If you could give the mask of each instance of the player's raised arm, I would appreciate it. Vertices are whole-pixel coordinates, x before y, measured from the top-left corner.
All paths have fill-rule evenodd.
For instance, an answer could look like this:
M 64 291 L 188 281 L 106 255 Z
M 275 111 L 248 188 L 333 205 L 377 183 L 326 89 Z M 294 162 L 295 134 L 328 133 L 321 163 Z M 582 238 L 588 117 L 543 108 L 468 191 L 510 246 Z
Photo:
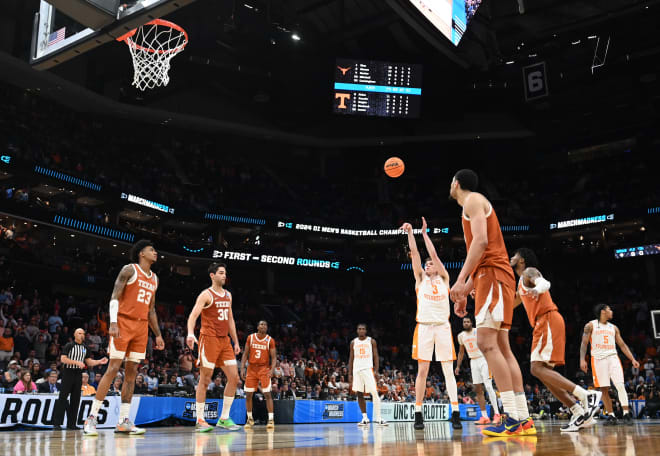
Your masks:
M 440 277 L 445 281 L 446 285 L 449 286 L 449 275 L 444 265 L 438 256 L 435 248 L 427 232 L 427 225 L 426 221 L 424 217 L 422 217 L 422 236 L 424 240 L 426 249 L 431 259 L 438 269 Z
M 586 355 L 587 347 L 591 337 L 593 329 L 591 321 L 585 325 L 582 338 L 580 350 L 580 369 L 585 373 L 589 370 L 585 359 Z
M 639 361 L 635 360 L 634 355 L 620 335 L 620 332 L 617 326 L 615 326 L 615 337 L 616 343 L 629 360 L 632 362 L 633 367 L 639 368 Z
M 149 322 L 149 326 L 153 332 L 155 336 L 154 350 L 164 350 L 165 346 L 161 333 L 156 312 L 155 303 L 155 293 L 154 293 L 151 300 L 149 310 L 149 316 L 148 314 Z
M 416 282 L 417 287 L 423 280 L 423 271 L 421 263 L 421 259 L 413 233 L 413 229 L 411 223 L 405 223 L 399 228 L 407 233 L 409 246 L 411 253 L 411 259 L 412 267 Z
M 118 338 L 120 337 L 119 330 L 117 323 L 119 306 L 119 300 L 122 296 L 127 283 L 133 276 L 136 272 L 133 266 L 127 263 L 120 271 L 115 281 L 109 305 L 110 322 L 109 331 L 110 336 Z
M 189 316 L 187 324 L 188 334 L 186 339 L 186 343 L 188 347 L 192 350 L 194 349 L 194 344 L 199 342 L 195 336 L 195 326 L 198 319 L 203 309 L 208 305 L 211 297 L 206 290 L 199 294 L 197 298 L 194 306 Z

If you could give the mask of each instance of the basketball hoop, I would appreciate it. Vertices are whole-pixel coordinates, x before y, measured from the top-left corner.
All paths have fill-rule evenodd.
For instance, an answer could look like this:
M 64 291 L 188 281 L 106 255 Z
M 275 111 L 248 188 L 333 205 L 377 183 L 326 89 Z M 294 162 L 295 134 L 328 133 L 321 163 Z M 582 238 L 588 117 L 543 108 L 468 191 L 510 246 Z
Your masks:
M 162 19 L 155 19 L 137 28 L 118 38 L 117 41 L 124 41 L 128 46 L 132 57 L 134 69 L 134 79 L 132 85 L 143 91 L 148 88 L 152 89 L 159 86 L 166 86 L 169 81 L 170 60 L 184 49 L 188 42 L 188 36 L 185 30 L 176 24 Z

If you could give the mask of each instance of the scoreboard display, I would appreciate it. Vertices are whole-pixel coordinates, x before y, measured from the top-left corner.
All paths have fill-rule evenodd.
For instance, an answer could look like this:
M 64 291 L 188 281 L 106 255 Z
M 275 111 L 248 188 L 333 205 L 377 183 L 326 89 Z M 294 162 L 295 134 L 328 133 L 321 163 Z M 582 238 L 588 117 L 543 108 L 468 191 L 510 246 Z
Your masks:
M 338 114 L 387 117 L 416 118 L 420 116 L 422 88 L 422 65 L 349 59 L 337 59 L 335 67 L 334 102 L 333 111 Z

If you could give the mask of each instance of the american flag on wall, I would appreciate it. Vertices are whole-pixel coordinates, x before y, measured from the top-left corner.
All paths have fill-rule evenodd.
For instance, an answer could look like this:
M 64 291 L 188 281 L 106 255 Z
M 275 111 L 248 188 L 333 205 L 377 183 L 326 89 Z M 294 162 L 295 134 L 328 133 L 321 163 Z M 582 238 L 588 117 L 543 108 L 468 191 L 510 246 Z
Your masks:
M 62 28 L 50 34 L 49 36 L 47 45 L 49 46 L 59 42 L 63 40 L 65 36 L 66 27 L 62 27 Z

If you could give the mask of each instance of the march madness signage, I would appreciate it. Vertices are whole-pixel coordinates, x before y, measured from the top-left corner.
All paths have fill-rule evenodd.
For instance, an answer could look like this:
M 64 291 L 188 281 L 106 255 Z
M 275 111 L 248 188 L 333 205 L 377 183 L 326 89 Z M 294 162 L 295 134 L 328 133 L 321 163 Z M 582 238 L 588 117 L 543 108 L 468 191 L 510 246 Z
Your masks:
M 324 409 L 322 416 L 323 420 L 334 419 L 344 419 L 344 403 L 326 403 Z
M 216 420 L 219 418 L 218 409 L 218 402 L 206 402 L 204 410 L 204 419 L 208 421 L 211 420 Z M 181 416 L 185 419 L 192 420 L 197 420 L 196 411 L 196 402 L 192 401 L 185 402 L 184 410 Z
M 54 408 L 58 395 L 36 395 L 24 394 L 20 395 L 0 394 L 0 427 L 9 427 L 19 425 L 35 427 L 51 427 L 53 423 Z M 98 428 L 112 428 L 117 425 L 121 398 L 117 396 L 106 397 L 98 414 Z M 77 424 L 82 425 L 90 412 L 94 397 L 81 398 L 77 416 Z M 132 417 L 136 414 L 139 403 L 139 398 L 134 398 L 132 404 Z
M 415 415 L 415 403 L 401 403 L 383 402 L 381 406 L 381 415 L 384 420 L 394 422 L 399 422 L 414 421 Z M 450 409 L 449 404 L 434 404 L 426 403 L 422 405 L 422 410 L 424 421 L 445 421 L 450 419 Z

